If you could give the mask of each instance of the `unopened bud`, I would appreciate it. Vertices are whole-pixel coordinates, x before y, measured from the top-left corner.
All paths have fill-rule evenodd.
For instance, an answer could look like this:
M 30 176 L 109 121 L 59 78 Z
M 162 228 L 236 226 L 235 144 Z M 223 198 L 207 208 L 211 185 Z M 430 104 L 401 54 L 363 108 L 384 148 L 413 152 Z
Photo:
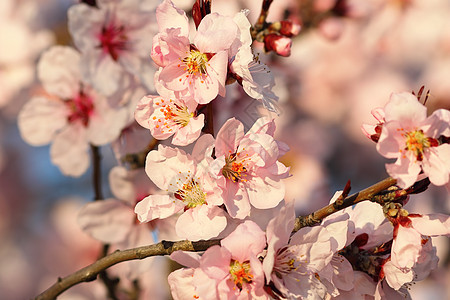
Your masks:
M 270 52 L 268 51 L 273 51 L 277 53 L 278 55 L 286 57 L 290 55 L 291 51 L 292 40 L 288 37 L 276 34 L 269 34 L 264 37 L 264 39 L 265 51 Z
M 292 21 L 284 20 L 285 21 L 280 21 L 281 25 L 281 27 L 279 31 L 281 35 L 283 35 L 287 37 L 290 37 L 295 36 L 299 34 L 301 29 L 301 25 L 293 22 Z

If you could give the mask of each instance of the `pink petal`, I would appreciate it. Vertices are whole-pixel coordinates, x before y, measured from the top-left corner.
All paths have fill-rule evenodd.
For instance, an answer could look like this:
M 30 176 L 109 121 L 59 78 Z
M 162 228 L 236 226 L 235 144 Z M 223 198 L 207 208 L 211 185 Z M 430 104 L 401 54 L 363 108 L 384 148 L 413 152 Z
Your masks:
M 163 145 L 159 145 L 158 150 L 150 151 L 146 159 L 146 165 L 145 169 L 148 176 L 160 189 L 167 190 L 171 184 L 174 189 L 177 190 L 176 183 L 177 179 L 183 178 L 190 172 L 196 171 L 193 162 L 184 151 L 174 148 L 168 147 Z
M 238 147 L 240 142 L 244 135 L 244 127 L 242 123 L 234 118 L 231 118 L 222 126 L 218 133 L 216 138 L 215 151 L 217 157 L 224 155 L 228 155 L 235 152 Z
M 225 228 L 227 224 L 227 221 L 224 210 L 216 206 L 209 207 L 206 205 L 202 205 L 194 208 L 186 210 L 178 219 L 176 225 L 176 232 L 179 237 L 194 241 L 201 240 L 201 239 L 206 240 L 217 237 Z
M 67 122 L 68 110 L 63 102 L 55 99 L 51 99 L 44 97 L 34 97 L 24 105 L 18 116 L 18 124 L 21 136 L 28 143 L 35 146 L 45 145 L 51 142 L 54 138 L 57 132 L 66 126 Z
M 191 268 L 198 268 L 200 265 L 200 261 L 201 257 L 196 253 L 183 251 L 178 250 L 178 251 L 173 252 L 170 256 L 171 259 L 180 264 Z
M 194 269 L 187 269 L 183 268 L 175 271 L 169 274 L 168 278 L 168 282 L 170 287 L 171 293 L 174 300 L 195 299 L 195 296 L 197 296 L 195 287 L 193 284 L 193 279 Z
M 429 178 L 431 182 L 435 185 L 440 186 L 447 184 L 449 182 L 450 164 L 450 144 L 442 144 L 441 146 L 429 148 L 428 152 L 424 156 L 422 167 L 424 172 Z
M 54 46 L 44 53 L 41 58 L 38 65 L 38 76 L 46 91 L 63 99 L 69 99 L 78 94 L 80 87 L 79 85 L 81 80 L 80 65 L 80 54 L 74 49 L 70 47 Z
M 246 221 L 239 225 L 228 237 L 224 238 L 221 242 L 222 247 L 224 247 L 232 253 L 232 258 L 241 262 L 248 260 L 252 255 L 257 255 L 262 252 L 266 245 L 265 233 L 263 232 L 257 224 L 251 221 Z
M 229 180 L 226 180 L 226 186 L 223 190 L 224 203 L 228 213 L 232 218 L 243 219 L 249 215 L 251 208 L 246 190 L 237 183 L 235 183 Z
M 395 93 L 391 94 L 390 100 L 386 105 L 384 109 L 386 122 L 395 120 L 402 124 L 405 129 L 413 128 L 415 123 L 416 124 L 426 119 L 427 110 L 425 106 L 421 104 L 413 94 L 406 92 L 401 93 Z
M 163 219 L 168 217 L 176 213 L 184 208 L 184 204 L 179 201 L 176 201 L 168 195 L 150 195 L 137 203 L 134 210 L 140 222 L 148 222 L 158 218 Z
M 414 277 L 414 272 L 411 270 L 407 271 L 403 271 L 401 270 L 392 263 L 392 261 L 388 261 L 383 265 L 383 269 L 385 276 L 385 278 L 390 287 L 391 287 L 396 290 L 399 290 L 403 285 L 412 281 L 413 281 Z
M 168 28 L 181 28 L 181 35 L 187 37 L 189 33 L 189 22 L 187 17 L 184 11 L 176 7 L 171 0 L 165 0 L 157 7 L 156 11 L 156 15 L 159 31 L 161 32 Z
M 285 186 L 283 181 L 270 178 L 271 177 L 264 177 L 264 179 L 260 177 L 255 176 L 245 183 L 245 188 L 247 192 L 249 199 L 250 203 L 256 208 L 260 209 L 264 209 L 276 207 L 284 198 L 285 194 Z
M 405 156 L 400 156 L 398 160 L 393 164 L 386 164 L 386 169 L 389 175 L 398 180 L 397 185 L 403 188 L 408 187 L 415 183 L 419 174 L 421 170 L 420 164 L 416 162 L 414 158 L 412 158 Z M 412 157 L 411 153 L 408 154 Z
M 78 222 L 83 230 L 96 239 L 106 243 L 115 243 L 123 241 L 128 235 L 135 220 L 135 215 L 132 208 L 123 202 L 115 199 L 106 199 L 104 200 L 98 201 L 86 204 L 81 210 L 78 216 Z
M 201 133 L 201 131 L 204 126 L 204 115 L 202 114 L 197 117 L 191 118 L 189 122 L 186 126 L 182 127 L 176 131 L 174 136 L 172 140 L 173 145 L 181 146 L 185 146 L 190 144 L 197 140 Z
M 54 141 L 50 148 L 50 157 L 52 162 L 59 167 L 63 174 L 76 177 L 81 176 L 88 168 L 90 163 L 89 146 L 86 136 L 86 131 L 82 125 L 73 124 L 65 128 L 55 136 Z
M 445 215 L 441 214 L 430 214 L 428 215 L 424 215 L 421 217 L 409 217 L 415 230 L 416 230 L 421 234 L 427 236 L 431 236 L 450 235 L 450 216 Z
M 231 254 L 226 248 L 218 246 L 212 246 L 202 255 L 201 262 L 201 270 L 211 278 L 218 280 L 222 280 L 229 275 L 229 270 L 231 259 Z
M 421 128 L 425 129 L 424 132 L 426 136 L 430 137 L 437 138 L 442 135 L 446 136 L 450 136 L 450 111 L 446 109 L 439 109 L 434 111 L 432 115 L 427 118 L 425 122 L 423 122 Z
M 204 53 L 217 53 L 221 51 L 226 50 L 230 47 L 233 41 L 237 38 L 238 32 L 238 27 L 232 18 L 220 15 L 216 13 L 211 13 L 204 17 L 199 25 L 197 32 L 194 38 L 194 43 L 199 50 Z
M 203 160 L 204 160 L 206 156 L 211 156 L 212 152 L 212 148 L 214 145 L 214 141 L 215 143 L 214 137 L 210 134 L 204 134 L 197 140 L 195 144 L 191 154 L 191 158 L 197 163 L 199 163 Z
M 396 121 L 392 121 L 384 124 L 379 140 L 376 146 L 377 151 L 382 155 L 387 158 L 396 158 L 401 156 L 400 150 L 403 150 L 406 141 L 405 139 L 398 130 L 402 125 Z
M 399 268 L 411 268 L 415 263 L 417 259 L 422 248 L 421 244 L 422 240 L 421 234 L 413 228 L 406 228 L 402 226 L 398 227 L 397 237 L 393 241 L 391 253 L 391 260 L 394 265 Z

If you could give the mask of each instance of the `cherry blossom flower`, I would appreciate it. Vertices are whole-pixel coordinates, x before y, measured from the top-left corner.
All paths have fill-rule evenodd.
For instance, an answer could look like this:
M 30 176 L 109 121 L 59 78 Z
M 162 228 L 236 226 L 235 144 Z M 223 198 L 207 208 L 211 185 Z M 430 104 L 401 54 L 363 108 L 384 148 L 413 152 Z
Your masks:
M 148 37 L 153 35 L 156 31 L 153 1 L 99 0 L 96 8 L 82 3 L 74 5 L 68 9 L 68 26 L 76 47 L 81 51 L 83 58 L 81 62 L 83 75 L 97 90 L 105 95 L 110 96 L 128 87 L 136 78 L 150 90 L 153 90 L 153 68 L 147 54 L 151 51 L 151 41 Z
M 213 246 L 207 249 L 201 257 L 197 254 L 176 251 L 170 257 L 177 262 L 190 268 L 176 271 L 169 275 L 169 283 L 174 299 L 186 299 L 190 298 L 203 299 L 270 299 L 264 290 L 264 274 L 262 264 L 257 257 L 263 250 L 266 245 L 265 234 L 253 221 L 246 221 L 241 224 L 227 237 L 221 241 L 221 246 Z
M 65 175 L 74 176 L 79 176 L 86 171 L 89 165 L 89 144 L 97 146 L 104 145 L 116 139 L 127 122 L 127 111 L 123 109 L 113 109 L 109 107 L 107 100 L 82 81 L 79 67 L 80 57 L 79 53 L 69 47 L 55 46 L 43 54 L 38 66 L 38 76 L 48 94 L 41 96 L 34 96 L 22 109 L 18 117 L 18 124 L 23 139 L 31 145 L 38 146 L 52 143 L 50 150 L 51 160 Z
M 328 264 L 329 264 L 333 256 L 331 237 L 330 233 L 322 226 L 302 228 L 291 237 L 290 236 L 294 226 L 295 212 L 291 203 L 282 208 L 277 216 L 269 222 L 266 230 L 268 247 L 263 263 L 264 272 L 268 284 L 271 280 L 279 292 L 287 299 L 300 299 L 304 298 L 317 299 L 322 299 L 326 296 L 327 289 L 316 274 Z
M 156 12 L 160 33 L 153 38 L 152 58 L 160 67 L 160 72 L 155 73 L 155 80 L 161 82 L 167 89 L 188 94 L 200 104 L 207 104 L 218 95 L 224 96 L 228 64 L 228 51 L 232 44 L 238 36 L 238 28 L 232 18 L 223 16 L 216 13 L 209 14 L 202 19 L 192 39 L 192 44 L 189 38 L 189 24 L 184 11 L 178 10 L 170 0 L 166 0 L 158 7 Z
M 167 97 L 155 96 L 149 95 L 143 97 L 139 102 L 136 108 L 135 115 L 136 121 L 142 126 L 150 130 L 153 137 L 160 140 L 164 140 L 173 135 L 172 145 L 185 146 L 193 142 L 199 137 L 204 124 L 204 115 L 195 116 L 195 111 L 198 103 L 192 99 L 187 100 L 177 99 L 174 95 Z
M 262 118 L 258 119 L 249 131 L 245 135 L 243 123 L 231 117 L 218 132 L 215 144 L 215 154 L 216 158 L 210 165 L 211 172 L 223 192 L 225 205 L 229 214 L 234 218 L 244 219 L 248 215 L 251 208 L 250 204 L 256 208 L 263 209 L 275 207 L 284 197 L 284 183 L 282 179 L 288 176 L 289 169 L 277 160 L 287 150 L 287 146 L 274 140 L 273 136 L 275 128 L 273 120 Z
M 146 222 L 156 219 L 164 219 L 184 210 L 178 218 L 175 226 L 177 235 L 190 240 L 209 239 L 215 237 L 224 230 L 227 224 L 226 212 L 218 206 L 223 205 L 222 192 L 213 179 L 209 176 L 203 159 L 206 152 L 211 153 L 212 135 L 204 135 L 196 142 L 192 154 L 187 154 L 182 150 L 161 145 L 156 150 L 149 152 L 146 161 L 146 172 L 155 185 L 161 189 L 167 191 L 167 194 L 151 195 L 145 198 L 136 205 L 135 210 L 140 222 Z
M 416 181 L 419 174 L 421 172 L 428 176 L 431 182 L 436 185 L 444 185 L 449 182 L 450 164 L 450 145 L 446 143 L 440 144 L 438 140 L 441 135 L 450 136 L 450 111 L 443 109 L 436 110 L 430 117 L 426 118 L 426 107 L 419 103 L 415 95 L 408 93 L 394 93 L 384 108 L 385 117 L 385 121 L 377 146 L 378 152 L 385 157 L 397 159 L 395 163 L 390 164 L 386 164 L 387 171 L 390 175 L 398 180 L 398 185 L 403 188 L 410 186 Z
M 394 238 L 392 246 L 391 260 L 394 265 L 400 268 L 411 268 L 415 265 L 419 258 L 425 243 L 427 242 L 430 236 L 450 235 L 450 216 L 439 214 L 420 215 L 418 214 L 408 214 L 405 210 L 401 209 L 398 215 L 393 221 L 394 227 Z
M 142 224 L 137 221 L 134 211 L 135 204 L 150 193 L 154 193 L 157 189 L 152 183 L 146 175 L 144 169 L 128 170 L 123 167 L 116 166 L 109 172 L 109 180 L 112 192 L 115 197 L 92 202 L 85 205 L 80 212 L 78 216 L 78 222 L 83 230 L 96 239 L 104 243 L 111 244 L 113 248 L 122 249 L 127 249 L 156 243 L 156 234 L 152 235 L 151 232 L 158 230 L 160 234 L 165 238 L 173 240 L 178 238 L 175 234 L 173 229 L 169 229 L 172 224 L 169 220 L 157 220 L 150 223 Z M 134 279 L 152 267 L 153 261 L 151 258 L 141 262 L 134 261 L 126 263 L 127 268 L 123 271 L 128 278 Z
M 279 113 L 279 110 L 276 104 L 278 98 L 272 90 L 275 84 L 274 79 L 268 67 L 259 61 L 259 58 L 254 56 L 251 46 L 253 42 L 250 32 L 251 25 L 246 16 L 247 11 L 241 11 L 235 15 L 233 19 L 239 29 L 239 39 L 235 40 L 233 47 L 229 50 L 230 64 L 230 71 L 234 77 L 238 79 L 244 90 L 250 97 L 261 101 L 265 108 L 273 112 Z

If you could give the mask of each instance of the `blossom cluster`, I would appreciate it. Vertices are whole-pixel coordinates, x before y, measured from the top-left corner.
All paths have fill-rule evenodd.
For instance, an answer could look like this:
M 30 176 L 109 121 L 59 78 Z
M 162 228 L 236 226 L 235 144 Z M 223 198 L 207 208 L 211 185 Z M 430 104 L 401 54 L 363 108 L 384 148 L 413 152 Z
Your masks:
M 264 51 L 286 56 L 290 54 L 292 39 L 309 20 L 286 20 L 270 23 L 264 21 L 252 27 L 247 9 L 230 16 L 208 11 L 207 1 L 197 0 L 192 10 L 193 20 L 170 0 L 161 1 L 97 0 L 93 6 L 86 1 L 72 6 L 68 12 L 68 27 L 75 47 L 54 46 L 43 53 L 38 63 L 37 75 L 43 89 L 23 106 L 18 116 L 18 126 L 24 141 L 36 146 L 50 144 L 50 158 L 64 175 L 79 177 L 90 167 L 89 150 L 111 144 L 120 165 L 109 170 L 109 184 L 112 195 L 104 200 L 97 192 L 95 201 L 88 203 L 80 210 L 77 220 L 82 230 L 105 245 L 104 251 L 129 249 L 157 243 L 162 240 L 220 241 L 202 253 L 175 251 L 169 257 L 183 266 L 167 275 L 173 299 L 409 299 L 408 288 L 412 283 L 427 278 L 439 261 L 432 237 L 450 236 L 450 215 L 410 213 L 407 203 L 430 184 L 450 187 L 450 111 L 438 108 L 428 117 L 426 107 L 414 93 L 393 93 L 388 103 L 372 112 L 379 124 L 362 126 L 366 136 L 377 143 L 375 148 L 383 157 L 397 160 L 386 165 L 386 171 L 395 181 L 391 186 L 355 205 L 343 205 L 349 191 L 337 192 L 331 200 L 327 215 L 318 219 L 314 213 L 309 217 L 315 222 L 299 226 L 294 201 L 286 194 L 286 180 L 295 175 L 284 157 L 290 147 L 276 137 L 275 115 L 280 113 L 272 74 L 253 52 L 255 41 L 264 42 Z M 228 94 L 231 83 L 263 106 L 266 113 L 246 123 L 233 117 L 218 122 L 212 118 Z M 340 1 L 317 1 L 313 11 L 319 16 L 330 14 L 335 17 L 317 21 L 317 28 L 330 39 L 337 38 L 341 25 L 336 25 Z M 134 283 L 152 280 L 151 270 L 159 267 L 157 258 L 127 262 L 115 274 Z M 141 155 L 146 159 L 131 166 L 123 162 L 128 155 L 138 160 Z M 272 1 L 263 0 L 263 9 L 267 11 Z M 214 121 L 221 126 L 213 131 Z

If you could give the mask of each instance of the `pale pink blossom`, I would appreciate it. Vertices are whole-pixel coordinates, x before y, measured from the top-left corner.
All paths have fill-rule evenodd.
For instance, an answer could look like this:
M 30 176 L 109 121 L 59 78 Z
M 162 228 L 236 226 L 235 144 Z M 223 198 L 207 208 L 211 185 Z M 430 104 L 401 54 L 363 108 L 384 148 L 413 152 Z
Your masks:
M 74 5 L 68 9 L 68 26 L 75 45 L 80 51 L 83 57 L 81 64 L 83 75 L 96 89 L 105 95 L 110 96 L 128 87 L 136 79 L 149 89 L 153 90 L 152 66 L 148 56 L 151 50 L 151 37 L 156 31 L 156 24 L 152 1 L 133 1 L 119 0 L 111 1 L 101 0 L 96 2 L 98 7 L 93 7 L 82 3 Z
M 419 174 L 421 172 L 428 176 L 431 182 L 436 185 L 444 185 L 449 182 L 450 164 L 450 143 L 439 144 L 438 138 L 442 135 L 446 136 L 450 136 L 450 111 L 443 109 L 436 110 L 430 117 L 426 116 L 427 110 L 425 106 L 418 102 L 417 98 L 413 94 L 407 93 L 394 93 L 384 108 L 385 118 L 385 122 L 377 145 L 377 149 L 380 154 L 388 158 L 396 159 L 396 163 L 386 164 L 387 171 L 390 175 L 398 180 L 398 185 L 403 188 L 410 186 L 416 181 Z
M 168 192 L 166 194 L 150 195 L 138 203 L 135 208 L 139 221 L 146 222 L 156 219 L 164 219 L 177 213 L 182 213 L 178 218 L 175 227 L 177 235 L 190 240 L 209 239 L 215 237 L 223 231 L 227 224 L 226 212 L 218 206 L 223 205 L 222 191 L 208 174 L 204 160 L 205 152 L 212 153 L 212 136 L 206 134 L 197 140 L 192 154 L 187 154 L 182 150 L 161 145 L 155 150 L 148 153 L 146 161 L 146 173 L 157 187 Z
M 189 38 L 189 24 L 184 11 L 178 10 L 170 0 L 166 0 L 158 7 L 156 12 L 160 33 L 153 38 L 152 55 L 153 60 L 160 66 L 160 72 L 155 73 L 155 80 L 161 82 L 167 89 L 187 94 L 193 98 L 200 104 L 205 104 L 210 102 L 218 95 L 224 96 L 228 65 L 228 52 L 233 43 L 238 37 L 238 28 L 232 18 L 213 13 L 209 14 L 203 18 L 192 38 L 192 44 Z
M 201 257 L 197 254 L 178 251 L 172 254 L 170 257 L 179 263 L 191 267 L 188 269 L 183 269 L 169 275 L 169 284 L 173 295 L 175 299 L 186 299 L 190 298 L 205 299 L 270 299 L 263 288 L 264 284 L 264 274 L 262 264 L 258 258 L 266 245 L 265 233 L 253 221 L 246 221 L 238 226 L 230 235 L 221 241 L 221 246 L 213 246 L 207 249 Z
M 276 104 L 278 98 L 272 90 L 275 84 L 274 79 L 268 67 L 259 61 L 259 58 L 254 56 L 251 46 L 253 42 L 250 32 L 251 25 L 247 17 L 248 11 L 241 11 L 234 16 L 233 19 L 239 29 L 239 38 L 235 40 L 229 52 L 230 62 L 230 71 L 239 81 L 247 95 L 257 100 L 259 99 L 267 110 L 279 113 L 279 110 Z
M 431 271 L 437 268 L 438 258 L 436 254 L 436 248 L 433 246 L 430 238 L 426 238 L 421 241 L 423 245 L 413 267 L 411 268 L 401 268 L 397 266 L 393 263 L 391 259 L 384 263 L 382 269 L 382 273 L 385 279 L 389 286 L 395 290 L 399 290 L 407 284 L 413 281 L 419 281 L 425 279 L 429 275 Z
M 198 104 L 194 99 L 185 100 L 174 97 L 165 97 L 148 95 L 143 97 L 139 102 L 136 108 L 135 115 L 136 121 L 145 128 L 149 129 L 154 138 L 160 140 L 164 140 L 173 135 L 172 144 L 180 146 L 185 146 L 193 142 L 199 137 L 204 124 L 204 114 L 196 116 L 195 110 Z
M 273 137 L 275 126 L 273 120 L 259 118 L 245 135 L 243 123 L 231 117 L 222 127 L 219 131 L 215 143 L 215 154 L 216 158 L 210 165 L 210 170 L 223 192 L 224 202 L 228 212 L 232 217 L 242 219 L 249 215 L 252 206 L 259 209 L 273 208 L 283 200 L 285 191 L 284 183 L 282 179 L 288 177 L 289 169 L 277 160 L 286 150 L 285 144 L 276 141 Z
M 272 281 L 278 291 L 287 299 L 299 299 L 303 298 L 314 299 L 322 299 L 325 297 L 327 290 L 326 286 L 319 280 L 316 274 L 331 262 L 333 256 L 332 235 L 322 226 L 302 228 L 291 237 L 290 236 L 294 226 L 295 214 L 292 202 L 281 209 L 279 214 L 269 222 L 266 230 L 268 247 L 263 263 L 264 272 L 268 283 Z
M 391 259 L 394 265 L 400 268 L 412 268 L 418 261 L 425 244 L 429 236 L 450 235 L 450 217 L 442 214 L 432 214 L 426 215 L 410 214 L 406 216 L 398 216 L 394 225 L 394 238 L 392 246 Z
M 23 139 L 31 145 L 38 146 L 52 143 L 50 150 L 51 160 L 65 175 L 74 176 L 79 176 L 85 172 L 89 165 L 89 144 L 100 146 L 111 142 L 117 138 L 127 121 L 127 111 L 123 109 L 114 109 L 109 106 L 106 99 L 82 81 L 79 68 L 80 58 L 79 53 L 69 47 L 55 46 L 44 53 L 38 65 L 38 76 L 48 94 L 40 96 L 34 96 L 22 109 L 18 117 L 18 124 Z
M 160 220 L 144 224 L 138 223 L 134 209 L 135 204 L 150 193 L 154 193 L 157 189 L 151 182 L 145 173 L 144 169 L 128 170 L 123 167 L 116 166 L 109 172 L 109 181 L 114 198 L 110 198 L 96 201 L 86 204 L 79 213 L 78 218 L 78 223 L 84 231 L 94 238 L 104 243 L 111 244 L 111 249 L 127 249 L 157 243 L 156 233 L 152 234 L 152 231 L 159 230 L 159 236 L 170 239 L 177 239 L 172 228 L 169 232 L 166 225 L 173 225 L 170 221 L 164 220 Z M 148 259 L 141 262 L 135 261 L 127 262 L 122 270 L 128 278 L 135 279 L 143 273 L 151 268 L 153 264 L 153 259 Z

